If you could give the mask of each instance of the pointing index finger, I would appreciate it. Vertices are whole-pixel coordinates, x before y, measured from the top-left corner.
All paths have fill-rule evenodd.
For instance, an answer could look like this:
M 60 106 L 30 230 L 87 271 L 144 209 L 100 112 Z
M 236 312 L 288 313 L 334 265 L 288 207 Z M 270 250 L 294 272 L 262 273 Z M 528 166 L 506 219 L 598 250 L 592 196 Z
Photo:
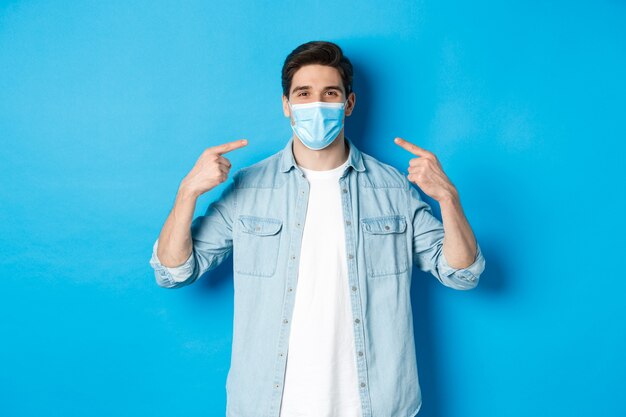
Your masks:
M 242 147 L 247 145 L 248 142 L 247 139 L 242 139 L 234 141 L 215 146 L 213 149 L 217 154 L 221 155 L 223 154 Z
M 432 154 L 430 152 L 422 148 L 403 139 L 398 137 L 394 138 L 394 142 L 406 150 L 418 156 L 425 157 L 429 156 Z

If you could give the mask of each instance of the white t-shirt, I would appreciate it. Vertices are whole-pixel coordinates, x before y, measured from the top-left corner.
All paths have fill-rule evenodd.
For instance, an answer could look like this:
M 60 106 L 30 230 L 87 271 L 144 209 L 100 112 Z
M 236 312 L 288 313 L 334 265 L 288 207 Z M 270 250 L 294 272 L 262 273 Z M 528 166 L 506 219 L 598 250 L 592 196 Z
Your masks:
M 358 383 L 351 307 L 346 259 L 344 221 L 339 183 L 339 179 L 348 163 L 347 159 L 342 166 L 329 170 L 317 171 L 300 167 L 311 185 L 303 234 L 298 277 L 287 357 L 286 372 L 280 417 L 361 417 L 361 410 Z

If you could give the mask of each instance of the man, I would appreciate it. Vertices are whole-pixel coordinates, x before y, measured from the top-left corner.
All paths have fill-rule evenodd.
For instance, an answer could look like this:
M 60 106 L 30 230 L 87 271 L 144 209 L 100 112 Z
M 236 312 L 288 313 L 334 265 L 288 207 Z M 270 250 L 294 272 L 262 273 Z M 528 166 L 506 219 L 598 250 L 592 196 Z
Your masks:
M 316 40 L 299 46 L 287 56 L 282 69 L 283 111 L 295 132 L 282 150 L 252 165 L 238 170 L 219 198 L 210 204 L 205 214 L 192 220 L 197 197 L 227 180 L 232 165 L 223 154 L 246 146 L 247 140 L 238 140 L 206 149 L 180 185 L 176 201 L 154 246 L 151 261 L 158 285 L 172 289 L 193 283 L 203 273 L 218 266 L 232 251 L 234 268 L 234 312 L 232 358 L 227 380 L 227 417 L 275 416 L 402 417 L 417 415 L 421 402 L 416 362 L 410 299 L 412 265 L 430 272 L 446 286 L 463 290 L 475 287 L 486 263 L 464 214 L 456 190 L 432 153 L 397 137 L 394 142 L 411 153 L 408 175 L 359 151 L 351 140 L 344 136 L 343 121 L 354 111 L 356 96 L 352 89 L 352 65 L 336 44 Z M 440 204 L 443 224 L 437 220 L 410 181 Z

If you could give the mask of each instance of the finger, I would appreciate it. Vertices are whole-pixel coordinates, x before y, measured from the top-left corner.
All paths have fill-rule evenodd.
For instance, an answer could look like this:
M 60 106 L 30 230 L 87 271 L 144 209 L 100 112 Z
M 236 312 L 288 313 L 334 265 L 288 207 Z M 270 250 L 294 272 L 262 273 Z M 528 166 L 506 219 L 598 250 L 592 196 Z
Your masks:
M 416 165 L 414 166 L 409 166 L 409 169 L 408 167 L 407 172 L 412 173 L 423 173 L 431 175 L 433 172 L 433 171 L 422 165 Z
M 219 154 L 216 160 L 217 163 L 225 166 L 229 168 L 231 168 L 232 165 L 228 159 L 220 155 Z
M 248 141 L 245 139 L 238 140 L 219 145 L 208 149 L 212 150 L 210 151 L 220 155 L 242 147 L 247 145 Z
M 223 173 L 228 174 L 230 170 L 230 168 L 222 164 L 218 164 L 218 170 Z
M 409 166 L 418 166 L 423 165 L 428 163 L 428 160 L 422 157 L 417 157 L 419 158 L 413 158 L 409 160 Z
M 409 161 L 409 166 L 416 167 L 423 167 L 430 170 L 436 171 L 442 171 L 441 165 L 435 156 L 431 157 L 424 157 L 414 158 Z
M 429 157 L 433 155 L 432 153 L 422 148 L 403 139 L 398 137 L 394 138 L 394 142 L 406 150 L 418 156 L 423 157 Z

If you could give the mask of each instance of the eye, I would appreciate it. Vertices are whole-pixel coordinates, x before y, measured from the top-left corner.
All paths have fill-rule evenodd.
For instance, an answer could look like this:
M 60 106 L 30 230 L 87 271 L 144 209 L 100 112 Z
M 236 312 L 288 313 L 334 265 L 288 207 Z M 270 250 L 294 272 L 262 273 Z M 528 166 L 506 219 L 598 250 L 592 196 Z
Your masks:
M 334 95 L 337 95 L 337 92 L 333 90 L 332 90 L 328 91 L 328 92 Z
M 304 94 L 307 94 L 307 92 L 301 92 L 297 94 L 299 95 L 297 96 L 300 96 Z

